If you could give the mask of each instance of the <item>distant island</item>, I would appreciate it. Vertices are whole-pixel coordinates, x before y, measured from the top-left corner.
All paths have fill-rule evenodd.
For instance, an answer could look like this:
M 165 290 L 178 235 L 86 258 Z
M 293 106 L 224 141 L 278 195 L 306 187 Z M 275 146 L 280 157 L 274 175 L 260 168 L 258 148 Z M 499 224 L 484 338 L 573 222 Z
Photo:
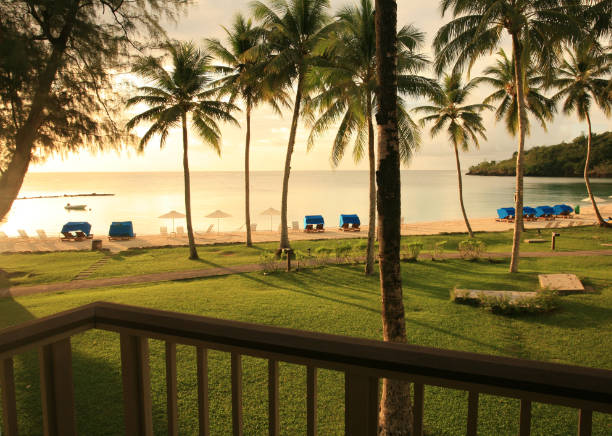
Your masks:
M 525 176 L 554 177 L 582 177 L 583 173 L 586 154 L 586 136 L 579 136 L 569 143 L 564 142 L 556 145 L 533 147 L 525 152 Z M 592 150 L 589 176 L 600 178 L 612 177 L 612 131 L 600 134 L 593 134 L 592 143 Z M 469 168 L 468 175 L 500 176 L 515 176 L 516 151 L 512 158 L 498 162 L 494 161 L 486 161 Z

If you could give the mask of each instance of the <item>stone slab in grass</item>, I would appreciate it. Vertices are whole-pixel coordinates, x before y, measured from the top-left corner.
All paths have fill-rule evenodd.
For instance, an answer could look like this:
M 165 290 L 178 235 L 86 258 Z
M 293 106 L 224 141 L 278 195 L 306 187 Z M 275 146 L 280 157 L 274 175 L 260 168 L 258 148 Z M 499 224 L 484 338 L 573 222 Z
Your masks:
M 527 239 L 523 242 L 528 243 L 543 243 L 548 242 L 544 239 Z
M 584 286 L 575 274 L 540 274 L 539 277 L 540 288 L 544 290 L 554 290 L 559 294 L 580 293 L 585 292 Z
M 454 301 L 463 300 L 480 301 L 484 298 L 500 298 L 505 299 L 511 302 L 518 302 L 527 301 L 536 297 L 537 297 L 537 292 L 528 292 L 506 291 L 478 290 L 466 289 L 454 289 Z

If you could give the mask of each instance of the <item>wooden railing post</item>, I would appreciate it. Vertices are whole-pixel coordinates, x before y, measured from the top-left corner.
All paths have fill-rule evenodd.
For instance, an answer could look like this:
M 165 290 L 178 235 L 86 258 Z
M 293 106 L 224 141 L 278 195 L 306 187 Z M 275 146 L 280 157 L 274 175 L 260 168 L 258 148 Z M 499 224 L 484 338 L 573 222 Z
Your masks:
M 377 432 L 378 406 L 378 394 L 379 380 L 374 377 L 352 374 L 347 372 L 345 375 L 345 435 L 350 436 L 375 436 Z
M 592 432 L 592 410 L 579 409 L 579 413 L 578 436 L 591 436 Z
M 209 436 L 210 432 L 209 411 L 209 398 L 208 375 L 208 368 L 207 349 L 202 347 L 196 347 L 197 365 L 198 398 L 199 435 L 200 436 Z
M 123 388 L 124 408 L 126 435 L 137 436 L 149 436 L 153 435 L 151 392 L 148 338 L 121 333 L 120 338 Z
M 233 432 L 233 436 L 242 436 L 243 434 L 242 394 L 242 364 L 241 355 L 237 353 L 231 353 L 231 379 L 232 401 L 232 410 Z
M 520 404 L 520 413 L 519 432 L 519 436 L 530 436 L 531 424 L 531 401 L 523 399 Z
M 70 338 L 66 338 L 54 343 L 42 346 L 39 350 L 40 382 L 42 401 L 43 423 L 43 432 L 45 436 L 69 436 L 76 435 L 76 425 L 74 405 L 74 393 L 71 348 Z
M 279 363 L 275 360 L 268 360 L 268 379 L 269 425 L 269 436 L 280 436 L 279 404 Z
M 479 395 L 477 392 L 469 391 L 468 398 L 468 405 L 467 428 L 466 436 L 477 436 L 478 413 L 478 409 Z
M 3 429 L 2 433 L 6 436 L 17 436 L 18 432 L 15 387 L 14 379 L 13 362 L 13 358 L 8 358 L 0 361 L 0 388 L 2 392 Z
M 307 436 L 316 436 L 317 432 L 317 395 L 318 391 L 317 386 L 317 368 L 312 366 L 307 366 Z
M 176 344 L 171 342 L 166 342 L 166 381 L 167 403 L 167 411 L 168 433 L 169 436 L 178 436 L 178 416 L 177 393 L 177 378 L 176 355 Z
M 424 385 L 420 383 L 414 383 L 413 408 L 413 436 L 422 436 L 423 434 L 424 403 Z

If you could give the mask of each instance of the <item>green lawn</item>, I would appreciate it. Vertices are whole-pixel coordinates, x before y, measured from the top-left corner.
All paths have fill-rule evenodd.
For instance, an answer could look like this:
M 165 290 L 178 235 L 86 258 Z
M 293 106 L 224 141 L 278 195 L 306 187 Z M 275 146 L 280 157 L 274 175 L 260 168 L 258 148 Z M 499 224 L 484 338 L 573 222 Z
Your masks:
M 507 262 L 495 263 L 454 260 L 402 263 L 408 338 L 414 344 L 612 369 L 612 257 L 596 256 L 588 258 L 522 259 L 520 275 L 509 275 Z M 361 265 L 348 265 L 272 274 L 252 273 L 199 280 L 59 293 L 0 300 L 0 328 L 100 300 L 192 313 L 264 324 L 369 338 L 381 338 L 379 290 L 377 277 L 364 278 Z M 73 350 L 78 428 L 85 435 L 122 435 L 122 402 L 118 336 L 112 333 L 92 331 L 73 338 Z M 455 286 L 488 289 L 533 290 L 537 285 L 537 273 L 573 272 L 596 291 L 587 295 L 562 297 L 560 309 L 550 314 L 515 317 L 497 316 L 478 308 L 453 304 L 449 300 L 449 290 Z M 427 387 L 425 423 L 428 435 L 463 435 L 467 411 L 466 392 Z M 262 359 L 244 358 L 244 405 L 245 435 L 267 434 L 267 366 Z M 16 359 L 16 371 L 21 435 L 40 435 L 40 407 L 36 353 L 30 353 Z M 305 368 L 293 365 L 281 365 L 281 424 L 284 435 L 305 434 Z M 211 407 L 213 435 L 231 434 L 231 418 L 229 357 L 228 353 L 210 352 Z M 319 435 L 343 434 L 343 382 L 340 374 L 322 370 L 319 380 Z M 180 434 L 197 434 L 194 348 L 181 346 L 178 350 Z M 517 435 L 519 403 L 514 400 L 483 395 L 480 406 L 480 435 Z M 532 435 L 576 435 L 577 411 L 534 403 Z M 155 434 L 165 434 L 165 388 L 164 347 L 162 342 L 150 341 Z M 612 415 L 595 414 L 594 435 L 612 435 Z
M 243 264 L 258 263 L 262 253 L 274 251 L 278 243 L 264 243 L 248 248 L 241 244 L 230 244 L 210 246 L 204 246 L 197 248 L 202 260 L 196 261 L 188 260 L 188 251 L 187 247 L 139 249 L 126 251 L 113 255 L 111 261 L 96 271 L 89 278 L 96 278 L 143 274 L 170 271 L 200 269 Z M 99 254 L 87 252 L 78 253 L 62 252 L 45 254 L 0 254 L 0 268 L 17 275 L 9 280 L 12 286 L 67 281 L 99 259 Z M 561 235 L 557 240 L 557 250 L 562 251 L 611 249 L 600 244 L 612 242 L 612 232 L 590 226 L 585 227 L 557 230 Z M 352 245 L 354 255 L 365 255 L 365 239 L 341 240 L 297 241 L 292 243 L 294 249 L 303 254 L 316 253 L 318 248 L 325 247 L 333 249 L 337 246 Z M 457 252 L 458 243 L 467 237 L 463 234 L 403 237 L 403 243 L 422 242 L 424 252 L 431 252 L 435 243 L 446 241 L 444 252 Z M 476 237 L 485 242 L 487 251 L 496 252 L 509 252 L 511 248 L 512 231 L 501 232 L 477 233 Z M 550 246 L 548 242 L 543 244 L 522 244 L 521 251 L 548 251 Z M 538 235 L 537 231 L 531 230 L 525 234 L 523 239 L 540 237 L 550 241 L 550 230 L 542 230 L 542 235 Z

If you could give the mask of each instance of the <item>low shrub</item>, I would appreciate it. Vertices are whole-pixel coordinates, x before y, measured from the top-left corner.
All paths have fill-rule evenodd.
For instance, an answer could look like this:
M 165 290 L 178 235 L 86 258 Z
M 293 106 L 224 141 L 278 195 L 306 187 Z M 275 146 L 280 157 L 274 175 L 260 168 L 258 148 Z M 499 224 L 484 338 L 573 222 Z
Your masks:
M 458 243 L 458 250 L 462 258 L 466 260 L 476 260 L 481 258 L 486 248 L 486 244 L 481 240 L 473 239 L 464 240 Z
M 545 313 L 556 309 L 559 305 L 559 297 L 555 292 L 549 291 L 544 291 L 538 292 L 537 296 L 529 299 L 513 300 L 508 296 L 499 296 L 493 297 L 488 295 L 480 294 L 478 298 L 466 297 L 460 297 L 455 294 L 454 290 L 451 290 L 450 295 L 451 301 L 456 303 L 481 307 L 495 314 L 511 316 L 512 315 Z
M 434 242 L 432 249 L 432 259 L 440 259 L 441 256 L 444 250 L 444 246 L 446 245 L 447 241 L 446 240 L 442 241 Z
M 336 246 L 335 249 L 336 262 L 339 263 L 348 261 L 352 250 L 352 246 L 347 244 L 348 245 L 344 245 Z
M 260 255 L 259 264 L 262 266 L 264 273 L 270 273 L 280 270 L 283 262 L 278 260 L 278 258 L 274 252 L 262 252 Z
M 412 242 L 404 245 L 404 259 L 408 261 L 417 261 L 419 255 L 423 248 L 423 244 L 420 242 Z

